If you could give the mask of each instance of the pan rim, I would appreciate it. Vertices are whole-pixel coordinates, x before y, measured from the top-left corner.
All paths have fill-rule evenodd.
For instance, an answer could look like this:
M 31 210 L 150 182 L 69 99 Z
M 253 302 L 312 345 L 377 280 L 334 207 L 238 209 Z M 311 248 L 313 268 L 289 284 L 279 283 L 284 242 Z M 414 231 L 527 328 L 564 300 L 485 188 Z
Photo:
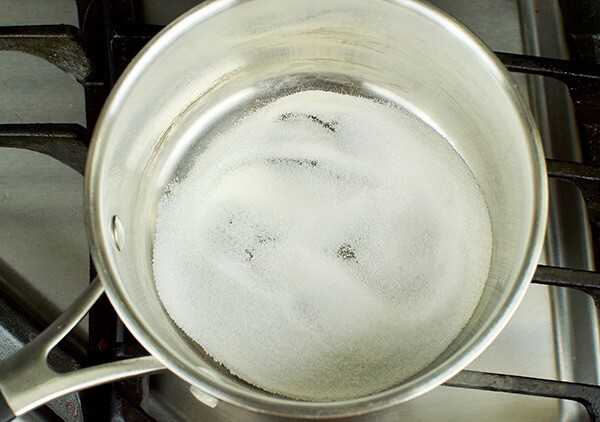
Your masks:
M 407 382 L 379 393 L 357 399 L 329 402 L 306 402 L 271 396 L 256 396 L 217 382 L 199 372 L 191 365 L 179 359 L 156 338 L 151 330 L 129 306 L 126 294 L 119 285 L 119 276 L 107 252 L 110 246 L 108 229 L 105 221 L 101 221 L 100 210 L 99 182 L 105 169 L 103 139 L 120 106 L 149 62 L 162 52 L 182 33 L 212 16 L 233 6 L 250 0 L 215 0 L 196 7 L 169 25 L 147 44 L 124 72 L 107 99 L 94 130 L 86 167 L 85 191 L 86 224 L 92 257 L 109 299 L 125 324 L 144 347 L 163 364 L 178 376 L 211 396 L 256 412 L 287 416 L 322 418 L 350 416 L 373 412 L 407 401 L 435 388 L 455 375 L 481 354 L 503 329 L 523 298 L 536 267 L 543 245 L 548 209 L 548 196 L 547 177 L 541 140 L 532 116 L 521 97 L 507 70 L 493 53 L 477 38 L 453 18 L 433 7 L 415 0 L 381 0 L 410 10 L 441 26 L 467 46 L 489 70 L 512 102 L 529 136 L 529 153 L 532 158 L 533 208 L 527 250 L 511 290 L 507 295 L 505 305 L 479 332 L 447 361 Z

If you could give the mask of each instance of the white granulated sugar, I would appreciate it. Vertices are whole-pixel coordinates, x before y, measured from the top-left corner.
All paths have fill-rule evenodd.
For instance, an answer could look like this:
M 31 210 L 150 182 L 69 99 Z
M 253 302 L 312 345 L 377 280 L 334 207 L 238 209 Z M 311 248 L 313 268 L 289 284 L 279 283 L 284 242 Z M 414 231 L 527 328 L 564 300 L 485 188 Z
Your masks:
M 267 391 L 298 399 L 321 401 L 360 397 L 394 386 L 427 366 L 448 347 L 469 319 L 480 298 L 491 258 L 491 231 L 488 211 L 479 187 L 463 160 L 442 136 L 407 111 L 367 99 L 320 91 L 306 91 L 281 98 L 246 116 L 225 133 L 216 136 L 183 179 L 172 184 L 158 206 L 153 263 L 157 289 L 164 306 L 174 321 L 215 359 L 240 378 Z

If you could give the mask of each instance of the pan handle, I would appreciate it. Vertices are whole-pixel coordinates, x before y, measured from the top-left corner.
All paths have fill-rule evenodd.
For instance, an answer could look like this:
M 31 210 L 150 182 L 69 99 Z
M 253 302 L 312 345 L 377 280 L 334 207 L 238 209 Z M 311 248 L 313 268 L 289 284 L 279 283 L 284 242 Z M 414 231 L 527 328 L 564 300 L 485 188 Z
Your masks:
M 97 277 L 89 286 L 69 307 L 64 313 L 30 343 L 0 363 L 0 422 L 7 422 L 61 396 L 80 390 L 128 377 L 156 372 L 165 368 L 154 356 L 148 356 L 107 363 L 84 368 L 67 373 L 57 373 L 48 366 L 47 359 L 49 353 L 79 322 L 103 293 L 103 287 Z

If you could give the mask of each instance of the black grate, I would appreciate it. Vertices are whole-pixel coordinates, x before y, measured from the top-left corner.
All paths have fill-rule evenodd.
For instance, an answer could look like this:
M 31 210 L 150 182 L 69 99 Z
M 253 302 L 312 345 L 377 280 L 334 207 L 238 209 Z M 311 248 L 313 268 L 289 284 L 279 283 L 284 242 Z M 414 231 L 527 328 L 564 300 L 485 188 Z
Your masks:
M 71 124 L 22 124 L 0 125 L 0 147 L 19 147 L 45 153 L 83 173 L 90 133 L 110 88 L 133 57 L 161 27 L 141 24 L 134 0 L 77 0 L 81 29 L 65 25 L 0 27 L 0 50 L 21 51 L 41 57 L 75 77 L 85 88 L 87 128 Z M 496 53 L 510 71 L 528 73 L 554 78 L 564 83 L 569 89 L 576 111 L 580 128 L 600 127 L 600 65 L 506 53 Z M 583 403 L 592 421 L 600 422 L 600 386 L 502 374 L 464 370 L 444 385 L 448 386 L 572 400 Z M 137 378 L 107 386 L 95 388 L 81 394 L 82 408 L 85 420 L 153 421 L 140 407 L 145 387 L 144 378 Z M 134 356 L 146 353 L 126 330 L 122 341 L 117 342 L 117 325 L 121 324 L 108 301 L 104 300 L 95 306 L 90 314 L 90 337 L 87 356 L 82 363 L 87 365 Z M 547 160 L 548 176 L 575 182 L 585 199 L 590 219 L 594 227 L 600 227 L 600 166 L 575 162 Z M 544 266 L 538 266 L 533 282 L 541 284 L 577 289 L 591 296 L 600 310 L 600 272 L 595 272 Z M 595 251 L 600 250 L 599 245 L 595 243 Z

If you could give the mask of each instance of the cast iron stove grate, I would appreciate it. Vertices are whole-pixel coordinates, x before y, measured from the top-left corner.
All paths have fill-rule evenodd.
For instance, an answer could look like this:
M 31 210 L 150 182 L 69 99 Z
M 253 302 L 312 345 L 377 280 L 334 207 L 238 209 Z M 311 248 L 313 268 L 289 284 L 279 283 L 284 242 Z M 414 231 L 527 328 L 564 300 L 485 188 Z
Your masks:
M 0 27 L 0 50 L 20 51 L 43 58 L 76 78 L 85 89 L 87 127 L 92 128 L 110 88 L 133 57 L 161 27 L 141 24 L 134 0 L 77 0 L 81 29 L 67 25 L 51 25 Z M 583 140 L 591 151 L 600 144 L 600 65 L 580 62 L 497 52 L 497 55 L 510 71 L 539 75 L 557 79 L 568 87 L 574 104 Z M 446 386 L 573 400 L 584 405 L 592 421 L 600 422 L 600 386 L 495 373 L 464 370 L 447 382 Z M 88 130 L 76 124 L 0 124 L 0 147 L 22 148 L 46 154 L 68 165 L 83 175 L 90 134 Z M 143 378 L 135 378 L 106 386 L 98 387 L 81 393 L 81 408 L 85 420 L 153 421 L 140 407 L 145 387 Z M 120 323 L 110 304 L 105 298 L 90 311 L 89 342 L 86 357 L 75 358 L 76 364 L 85 366 L 146 353 L 126 330 L 122 341 L 117 342 L 117 327 Z M 547 159 L 548 176 L 571 181 L 579 188 L 585 200 L 595 236 L 594 249 L 600 251 L 600 165 Z M 590 295 L 600 312 L 600 272 L 579 270 L 539 265 L 532 283 L 576 289 Z M 15 309 L 13 318 L 22 319 L 19 329 L 31 329 L 35 324 L 27 322 L 27 316 Z M 53 409 L 60 416 L 78 410 L 66 399 L 62 411 Z M 73 361 L 73 356 L 63 357 L 67 361 Z

